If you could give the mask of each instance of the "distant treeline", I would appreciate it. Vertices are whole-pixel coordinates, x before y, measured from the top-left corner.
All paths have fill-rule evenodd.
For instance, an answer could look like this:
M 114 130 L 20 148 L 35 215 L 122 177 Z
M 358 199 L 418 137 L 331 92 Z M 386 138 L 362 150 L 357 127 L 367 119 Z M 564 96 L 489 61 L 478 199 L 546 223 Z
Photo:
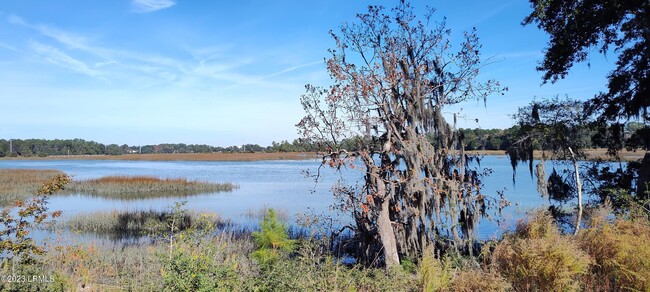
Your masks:
M 220 152 L 231 153 L 254 152 L 305 152 L 328 151 L 327 146 L 305 142 L 301 139 L 296 139 L 291 143 L 287 141 L 274 142 L 269 146 L 264 147 L 257 144 L 249 144 L 225 147 L 215 146 L 177 143 L 179 144 L 138 145 L 136 146 L 112 144 L 102 144 L 97 142 L 78 139 L 59 140 L 31 139 L 22 140 L 18 139 L 0 139 L 0 157 L 11 156 L 20 156 L 24 157 L 62 155 L 112 155 L 166 153 L 207 153 Z M 460 134 L 466 150 L 507 150 L 513 142 L 512 137 L 518 126 L 514 126 L 507 129 L 460 129 Z M 586 134 L 580 139 L 584 139 L 583 144 L 590 148 L 607 148 L 607 142 L 596 135 Z M 354 150 L 358 144 L 363 138 L 346 139 L 340 143 L 343 149 Z M 626 129 L 626 135 L 640 135 L 636 128 Z
M 319 151 L 316 146 L 306 143 L 302 143 L 298 139 L 291 143 L 287 141 L 277 142 L 273 142 L 271 146 L 265 147 L 255 144 L 250 144 L 224 147 L 207 145 L 185 144 L 181 143 L 175 144 L 168 143 L 155 145 L 132 145 L 104 144 L 92 141 L 88 141 L 81 139 L 52 140 L 40 139 L 0 139 L 0 157 L 12 156 L 31 157 L 37 156 L 41 157 L 50 156 L 77 155 L 112 155 L 135 154 L 170 153 L 206 153 L 223 152 L 227 153 L 256 152 L 282 152 L 305 151 Z

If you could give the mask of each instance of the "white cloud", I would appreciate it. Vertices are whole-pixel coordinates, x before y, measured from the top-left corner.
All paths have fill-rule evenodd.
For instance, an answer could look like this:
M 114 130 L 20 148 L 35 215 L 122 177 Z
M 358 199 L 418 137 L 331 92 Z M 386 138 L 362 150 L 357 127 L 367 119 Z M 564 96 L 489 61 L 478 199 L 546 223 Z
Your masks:
M 132 0 L 133 12 L 145 13 L 152 12 L 174 6 L 176 3 L 172 0 Z
M 36 42 L 30 42 L 30 48 L 47 62 L 84 74 L 93 77 L 100 77 L 101 74 L 99 72 L 92 69 L 87 64 L 68 55 L 62 51 L 56 48 Z
M 295 88 L 295 83 L 286 78 L 271 81 L 274 77 L 319 64 L 323 61 L 310 62 L 281 68 L 267 65 L 268 56 L 243 56 L 235 52 L 235 48 L 230 44 L 222 44 L 199 48 L 184 47 L 192 58 L 183 58 L 124 50 L 109 46 L 99 45 L 94 38 L 42 24 L 32 23 L 17 16 L 9 16 L 9 21 L 15 25 L 26 27 L 54 41 L 51 45 L 44 41 L 30 43 L 30 49 L 46 62 L 115 84 L 125 84 L 134 85 L 139 88 L 166 86 L 177 88 L 206 91 L 215 90 L 228 90 L 232 93 L 248 90 L 266 91 L 271 90 L 285 90 Z M 250 68 L 275 68 L 273 72 L 266 73 Z

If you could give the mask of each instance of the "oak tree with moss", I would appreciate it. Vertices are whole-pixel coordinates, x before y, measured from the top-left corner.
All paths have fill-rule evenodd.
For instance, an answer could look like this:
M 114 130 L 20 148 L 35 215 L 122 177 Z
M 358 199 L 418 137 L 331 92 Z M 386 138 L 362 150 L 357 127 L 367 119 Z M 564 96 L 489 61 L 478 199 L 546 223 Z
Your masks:
M 342 181 L 334 187 L 335 194 L 340 198 L 342 208 L 353 215 L 357 255 L 362 262 L 371 264 L 382 258 L 388 268 L 398 265 L 401 257 L 417 258 L 428 245 L 442 238 L 451 238 L 458 246 L 471 240 L 479 217 L 486 214 L 489 201 L 481 191 L 480 179 L 482 172 L 469 166 L 470 157 L 464 153 L 462 136 L 455 128 L 456 115 L 452 124 L 445 119 L 445 108 L 469 100 L 484 100 L 490 95 L 503 90 L 495 80 L 480 81 L 479 74 L 481 67 L 480 44 L 474 30 L 465 33 L 461 42 L 455 51 L 449 39 L 451 31 L 446 27 L 445 20 L 437 21 L 433 18 L 433 10 L 429 8 L 423 17 L 418 17 L 409 3 L 403 1 L 390 12 L 380 6 L 369 6 L 366 13 L 358 14 L 356 22 L 343 24 L 338 32 L 330 32 L 337 46 L 328 52 L 332 55 L 325 61 L 333 84 L 326 88 L 308 85 L 301 101 L 306 115 L 297 125 L 302 136 L 309 141 L 326 146 L 329 151 L 323 155 L 322 165 L 340 169 L 344 167 L 357 168 L 360 164 L 365 180 L 359 187 Z M 354 151 L 343 148 L 341 142 L 360 135 Z

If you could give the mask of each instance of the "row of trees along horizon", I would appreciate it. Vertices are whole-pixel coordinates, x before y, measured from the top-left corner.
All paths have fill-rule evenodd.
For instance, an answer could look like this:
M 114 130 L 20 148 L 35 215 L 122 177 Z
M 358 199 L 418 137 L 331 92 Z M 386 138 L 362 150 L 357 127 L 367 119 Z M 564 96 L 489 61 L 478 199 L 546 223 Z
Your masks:
M 273 141 L 270 146 L 261 146 L 257 144 L 249 144 L 228 146 L 224 147 L 201 144 L 165 143 L 154 145 L 130 145 L 106 144 L 80 139 L 0 139 L 0 157 L 36 157 L 75 155 L 114 155 L 137 154 L 180 153 L 241 153 L 264 152 L 308 152 L 327 151 L 327 145 L 323 143 L 312 143 L 300 138 L 291 142 L 284 140 L 280 142 Z M 516 134 L 520 129 L 520 125 L 505 129 L 459 129 L 459 133 L 464 136 L 464 150 L 500 150 L 507 151 L 515 142 Z M 647 127 L 640 123 L 632 122 L 625 126 L 623 136 L 630 149 L 650 149 L 650 133 Z M 580 144 L 588 149 L 607 148 L 610 144 L 594 128 L 580 134 Z M 354 137 L 340 142 L 342 148 L 352 151 L 358 150 L 360 137 Z M 534 147 L 536 149 L 543 149 L 538 141 Z

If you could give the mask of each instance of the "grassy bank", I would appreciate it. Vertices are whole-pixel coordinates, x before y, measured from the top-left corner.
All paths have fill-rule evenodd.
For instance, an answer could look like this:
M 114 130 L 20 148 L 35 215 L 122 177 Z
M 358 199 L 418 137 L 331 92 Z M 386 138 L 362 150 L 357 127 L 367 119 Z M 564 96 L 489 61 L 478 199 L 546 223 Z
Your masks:
M 24 200 L 34 195 L 39 186 L 40 186 L 55 176 L 63 173 L 56 170 L 40 170 L 18 169 L 0 169 L 0 206 L 6 206 L 11 204 L 18 200 Z
M 83 180 L 70 183 L 65 190 L 69 193 L 79 193 L 110 198 L 125 199 L 130 199 L 171 196 L 186 196 L 209 193 L 220 192 L 227 192 L 238 188 L 238 185 L 230 183 L 215 183 L 199 181 L 191 181 L 183 178 L 167 179 L 145 176 L 109 176 L 96 179 Z

